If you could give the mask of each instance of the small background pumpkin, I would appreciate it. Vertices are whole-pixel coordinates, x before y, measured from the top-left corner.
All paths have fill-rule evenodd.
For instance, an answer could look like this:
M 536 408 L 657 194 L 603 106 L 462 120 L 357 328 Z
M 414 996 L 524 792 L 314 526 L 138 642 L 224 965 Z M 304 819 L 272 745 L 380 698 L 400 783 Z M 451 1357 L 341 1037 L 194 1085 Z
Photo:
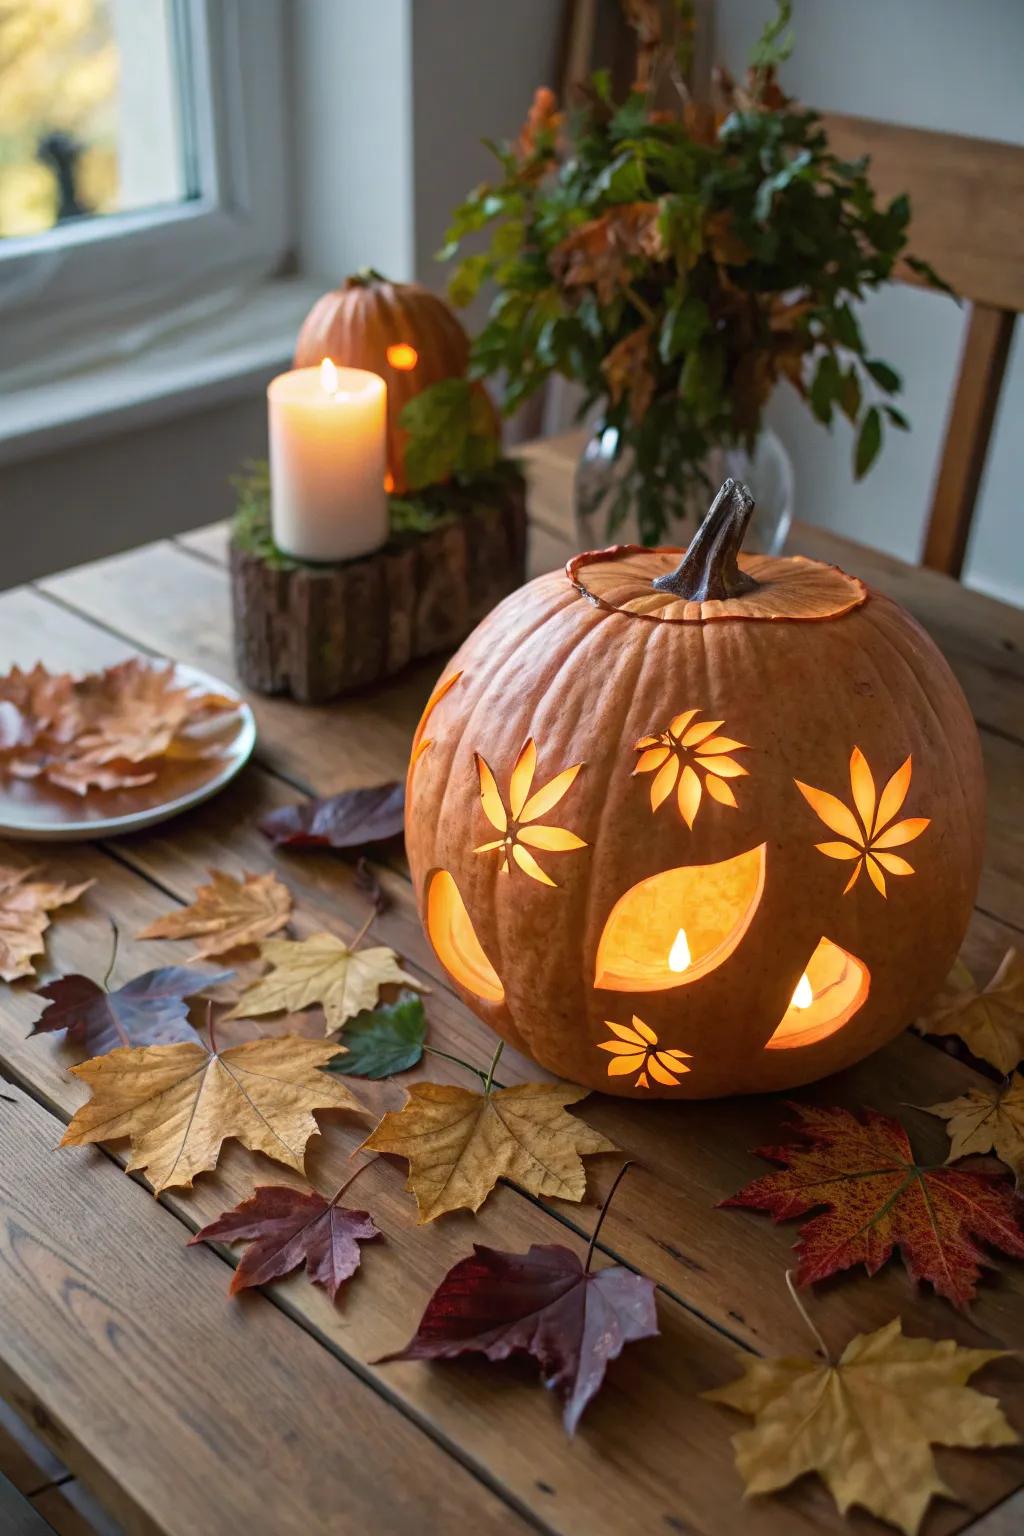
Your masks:
M 960 688 L 929 638 L 903 609 L 836 568 L 801 559 L 736 556 L 752 502 L 735 488 L 722 494 L 688 552 L 622 547 L 582 556 L 511 595 L 469 636 L 446 670 L 416 734 L 407 799 L 406 848 L 428 936 L 467 1003 L 496 1030 L 553 1072 L 590 1087 L 634 1096 L 694 1097 L 787 1088 L 851 1064 L 899 1033 L 941 985 L 965 932 L 979 877 L 983 838 L 983 777 L 977 733 Z
M 295 367 L 317 366 L 325 356 L 337 364 L 366 369 L 384 378 L 387 385 L 387 459 L 391 490 L 400 495 L 409 489 L 404 462 L 406 434 L 398 423 L 406 403 L 430 385 L 465 374 L 469 355 L 469 337 L 448 304 L 420 284 L 393 283 L 372 269 L 364 269 L 315 302 L 300 330 L 294 357 Z M 497 434 L 497 416 L 491 407 Z M 482 385 L 476 387 L 487 398 Z

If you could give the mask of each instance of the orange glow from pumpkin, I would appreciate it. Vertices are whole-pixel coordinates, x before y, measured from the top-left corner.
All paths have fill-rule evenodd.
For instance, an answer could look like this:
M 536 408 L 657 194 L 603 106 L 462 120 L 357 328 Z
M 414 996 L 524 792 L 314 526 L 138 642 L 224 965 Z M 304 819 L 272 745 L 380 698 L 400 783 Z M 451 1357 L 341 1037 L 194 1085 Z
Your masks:
M 394 478 L 390 471 L 386 471 L 384 479 L 384 487 L 386 494 L 393 494 L 395 487 Z
M 606 923 L 598 947 L 594 984 L 597 988 L 634 992 L 665 990 L 696 981 L 723 963 L 741 942 L 757 910 L 764 887 L 766 847 L 765 843 L 721 863 L 677 868 L 649 877 L 630 888 L 616 903 Z
M 447 870 L 438 870 L 431 876 L 428 887 L 426 925 L 430 941 L 439 959 L 455 980 L 476 996 L 486 1001 L 501 1002 L 504 998 L 504 990 L 500 979 L 482 948 L 454 878 Z
M 398 371 L 412 371 L 418 363 L 418 351 L 408 343 L 402 342 L 389 345 L 386 350 L 386 358 L 390 366 Z
M 330 357 L 326 357 L 321 361 L 320 372 L 320 384 L 325 393 L 333 395 L 338 391 L 338 372 Z
M 868 995 L 870 983 L 869 971 L 863 962 L 823 936 L 808 963 L 784 1016 L 766 1045 L 766 1049 L 786 1049 L 814 1044 L 834 1034 L 861 1008 Z

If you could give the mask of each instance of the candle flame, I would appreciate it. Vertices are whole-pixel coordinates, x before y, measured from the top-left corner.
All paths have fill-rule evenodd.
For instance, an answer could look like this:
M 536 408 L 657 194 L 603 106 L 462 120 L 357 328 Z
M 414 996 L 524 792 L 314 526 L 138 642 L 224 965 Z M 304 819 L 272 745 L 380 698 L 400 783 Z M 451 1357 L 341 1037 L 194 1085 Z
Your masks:
M 418 362 L 418 353 L 415 347 L 407 343 L 403 342 L 389 345 L 386 350 L 386 358 L 391 367 L 399 371 L 410 371 L 415 368 Z
M 790 1006 L 797 1009 L 802 1010 L 811 1006 L 814 1000 L 813 990 L 806 971 L 801 977 L 793 994 Z
M 320 369 L 320 381 L 322 389 L 329 394 L 336 393 L 338 386 L 338 372 L 330 357 L 325 357 L 322 361 Z
M 675 973 L 683 973 L 691 963 L 691 954 L 685 930 L 680 927 L 670 949 L 668 960 L 669 969 Z

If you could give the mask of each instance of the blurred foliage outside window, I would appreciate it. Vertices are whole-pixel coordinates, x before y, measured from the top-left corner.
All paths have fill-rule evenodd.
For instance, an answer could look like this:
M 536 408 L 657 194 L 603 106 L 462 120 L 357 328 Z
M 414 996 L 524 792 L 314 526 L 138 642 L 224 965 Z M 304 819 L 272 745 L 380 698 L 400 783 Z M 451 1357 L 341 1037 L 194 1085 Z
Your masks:
M 173 42 L 173 0 L 0 0 L 0 238 L 33 235 L 73 219 L 176 202 L 186 196 L 181 120 L 181 89 Z

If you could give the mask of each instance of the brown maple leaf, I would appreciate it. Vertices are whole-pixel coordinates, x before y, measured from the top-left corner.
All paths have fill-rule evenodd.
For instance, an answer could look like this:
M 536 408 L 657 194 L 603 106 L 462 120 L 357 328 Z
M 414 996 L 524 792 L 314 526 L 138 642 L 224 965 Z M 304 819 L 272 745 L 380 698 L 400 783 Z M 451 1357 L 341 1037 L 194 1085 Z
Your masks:
M 558 244 L 550 254 L 548 264 L 554 278 L 565 290 L 593 287 L 601 304 L 610 304 L 631 278 L 631 260 L 638 258 L 654 261 L 665 259 L 667 252 L 660 224 L 661 210 L 657 202 L 635 202 L 618 205 L 576 229 Z
M 72 680 L 68 674 L 53 674 L 38 662 L 28 673 L 16 666 L 0 679 L 0 754 L 5 756 L 31 748 L 40 736 L 47 733 L 57 740 L 70 740 L 78 727 L 79 713 L 75 700 Z
M 336 1053 L 336 1045 L 289 1035 L 251 1041 L 216 1052 L 199 1042 L 118 1049 L 69 1069 L 91 1089 L 91 1099 L 72 1117 L 60 1145 L 78 1146 L 130 1138 L 132 1152 L 125 1171 L 144 1170 L 156 1194 L 169 1187 L 191 1187 L 196 1174 L 215 1168 L 223 1141 L 230 1138 L 302 1173 L 307 1142 L 319 1129 L 312 1111 L 330 1109 L 363 1110 L 359 1101 L 340 1079 L 321 1070 Z
M 44 950 L 43 936 L 50 924 L 50 912 L 73 902 L 95 883 L 92 879 L 75 885 L 32 878 L 35 870 L 0 867 L 0 978 L 9 982 L 21 977 L 34 974 L 33 958 Z
M 630 416 L 634 423 L 639 423 L 646 413 L 654 394 L 655 382 L 652 361 L 652 327 L 645 323 L 620 340 L 603 359 L 600 368 L 606 379 L 613 404 L 617 404 L 628 392 Z
M 755 1425 L 733 1436 L 737 1464 L 748 1494 L 771 1493 L 814 1471 L 821 1476 L 843 1515 L 856 1504 L 914 1536 L 933 1495 L 956 1497 L 938 1474 L 930 1447 L 935 1444 L 976 1448 L 1014 1445 L 1020 1442 L 996 1400 L 967 1386 L 970 1376 L 1006 1351 L 963 1348 L 950 1339 L 936 1341 L 903 1336 L 899 1317 L 875 1332 L 854 1336 L 837 1362 L 798 1357 L 778 1359 L 742 1357 L 743 1376 L 702 1396 L 754 1417 Z
M 431 1221 L 447 1211 L 466 1208 L 476 1212 L 501 1177 L 509 1179 L 532 1194 L 581 1201 L 585 1193 L 586 1176 L 581 1156 L 616 1150 L 614 1144 L 580 1120 L 566 1113 L 566 1106 L 587 1098 L 588 1090 L 561 1083 L 517 1085 L 478 1093 L 455 1085 L 416 1083 L 409 1088 L 406 1105 L 399 1111 L 386 1114 L 363 1146 L 368 1149 L 404 1157 L 409 1163 L 408 1187 L 416 1196 L 420 1223 Z
M 825 1206 L 828 1210 L 803 1224 L 797 1245 L 799 1285 L 815 1282 L 861 1263 L 874 1275 L 898 1247 L 912 1279 L 928 1281 L 939 1293 L 961 1308 L 974 1297 L 981 1269 L 991 1263 L 975 1238 L 1014 1257 L 1024 1258 L 1024 1235 L 1016 1216 L 1011 1188 L 1004 1181 L 947 1167 L 927 1168 L 915 1163 L 906 1131 L 897 1120 L 868 1109 L 859 1117 L 844 1109 L 793 1105 L 807 1143 L 758 1149 L 758 1155 L 787 1166 L 757 1180 L 721 1204 L 727 1207 L 745 1206 L 770 1212 L 777 1222 Z
M 1024 961 L 1015 948 L 1009 948 L 995 974 L 980 991 L 968 967 L 958 961 L 944 987 L 917 1021 L 914 1027 L 922 1034 L 959 1036 L 977 1058 L 988 1062 L 1004 1074 L 1010 1074 L 1024 1058 Z
M 1019 1190 L 1024 1184 L 1024 1076 L 1015 1072 L 1007 1083 L 970 1088 L 967 1093 L 953 1100 L 928 1106 L 925 1111 L 948 1122 L 947 1129 L 951 1143 L 949 1161 L 976 1154 L 994 1153 L 1013 1172 Z
M 167 755 L 178 733 L 191 724 L 214 713 L 237 710 L 237 700 L 178 683 L 175 663 L 157 667 L 137 656 L 84 679 L 76 689 L 88 727 L 76 739 L 76 756 L 99 766 L 120 760 L 136 763 Z
M 341 1027 L 349 1018 L 376 1005 L 382 985 L 403 984 L 422 992 L 428 990 L 423 984 L 400 968 L 395 952 L 384 945 L 359 950 L 335 936 L 324 931 L 301 941 L 270 940 L 260 945 L 261 956 L 272 968 L 243 991 L 228 1018 L 255 1016 L 322 1005 L 328 1035 Z
M 230 1243 L 245 1241 L 252 1243 L 233 1272 L 229 1295 L 279 1279 L 304 1264 L 312 1282 L 324 1288 L 334 1302 L 343 1283 L 353 1275 L 361 1262 L 359 1243 L 382 1236 L 367 1211 L 347 1208 L 339 1203 L 347 1184 L 329 1202 L 315 1191 L 303 1191 L 282 1185 L 257 1186 L 252 1196 L 204 1227 L 190 1239 L 190 1245 L 216 1241 Z
M 198 888 L 192 905 L 164 915 L 139 932 L 138 938 L 200 938 L 194 958 L 206 958 L 259 942 L 284 926 L 291 916 L 292 900 L 290 890 L 272 873 L 261 875 L 245 874 L 241 881 L 217 869 L 210 869 L 211 883 Z

